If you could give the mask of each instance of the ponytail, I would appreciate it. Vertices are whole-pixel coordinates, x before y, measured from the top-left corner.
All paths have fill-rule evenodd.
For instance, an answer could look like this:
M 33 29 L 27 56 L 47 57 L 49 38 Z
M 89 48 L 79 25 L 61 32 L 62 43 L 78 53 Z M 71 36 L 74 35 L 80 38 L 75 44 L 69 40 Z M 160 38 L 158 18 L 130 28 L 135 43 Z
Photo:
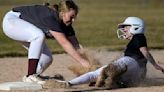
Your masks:
M 53 7 L 57 12 L 59 10 L 59 6 L 56 4 L 54 4 Z
M 43 5 L 51 8 L 57 11 L 58 11 L 58 5 L 56 4 L 50 5 L 50 3 L 46 2 L 44 3 L 43 4 Z
M 44 2 L 43 4 L 44 6 L 48 6 L 51 5 L 47 2 Z

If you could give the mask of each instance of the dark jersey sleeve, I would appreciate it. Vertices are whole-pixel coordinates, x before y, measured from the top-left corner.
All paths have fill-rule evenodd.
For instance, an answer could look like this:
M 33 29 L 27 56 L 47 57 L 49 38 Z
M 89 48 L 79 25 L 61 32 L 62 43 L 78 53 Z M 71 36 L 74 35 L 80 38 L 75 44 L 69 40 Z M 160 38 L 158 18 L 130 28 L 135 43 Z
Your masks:
M 68 26 L 66 31 L 65 34 L 67 36 L 74 36 L 75 34 L 75 32 L 72 26 Z

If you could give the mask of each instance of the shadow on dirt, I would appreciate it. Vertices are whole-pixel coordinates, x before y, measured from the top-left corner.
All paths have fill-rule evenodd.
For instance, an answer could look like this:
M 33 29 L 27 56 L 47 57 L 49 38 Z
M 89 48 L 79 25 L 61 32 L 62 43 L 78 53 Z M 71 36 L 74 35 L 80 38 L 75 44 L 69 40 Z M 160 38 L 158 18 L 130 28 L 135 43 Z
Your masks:
M 139 86 L 142 87 L 156 86 L 163 86 L 164 84 L 164 78 L 147 78 L 141 82 Z

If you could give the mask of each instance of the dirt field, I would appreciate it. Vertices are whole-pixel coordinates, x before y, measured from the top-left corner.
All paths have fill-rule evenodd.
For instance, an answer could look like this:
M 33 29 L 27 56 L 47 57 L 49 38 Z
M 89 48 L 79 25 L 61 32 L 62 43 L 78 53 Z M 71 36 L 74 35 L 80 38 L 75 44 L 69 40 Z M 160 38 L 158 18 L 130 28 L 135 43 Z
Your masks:
M 25 57 L 18 57 L 16 58 L 0 58 L 0 83 L 7 82 L 16 81 L 20 81 L 25 74 L 26 76 L 27 70 L 27 58 Z M 117 89 L 111 90 L 109 91 L 112 92 L 163 92 L 164 90 L 164 73 L 163 75 L 160 71 L 156 71 L 149 62 L 147 66 L 148 70 L 147 75 L 147 79 L 144 81 L 142 85 L 138 87 L 129 88 Z M 64 79 L 69 80 L 75 77 L 76 77 L 71 71 L 66 68 L 70 66 L 70 65 L 77 64 L 71 57 L 66 54 L 57 54 L 53 56 L 54 60 L 54 61 L 50 67 L 45 71 L 43 75 L 53 76 L 55 74 L 61 74 L 66 78 Z M 106 64 L 107 64 L 114 59 L 120 56 L 121 52 L 117 51 L 110 51 L 100 50 L 98 51 L 91 51 L 92 55 L 93 55 L 100 60 L 103 65 Z M 151 52 L 155 59 L 160 65 L 164 67 L 164 50 L 153 50 Z M 109 90 L 90 90 L 86 88 L 89 86 L 85 85 L 81 85 L 74 88 L 79 89 L 82 91 L 86 91 L 102 92 L 108 92 Z M 54 92 L 63 91 L 66 89 L 49 89 L 45 90 L 41 90 L 41 92 Z M 39 90 L 38 92 L 40 92 Z

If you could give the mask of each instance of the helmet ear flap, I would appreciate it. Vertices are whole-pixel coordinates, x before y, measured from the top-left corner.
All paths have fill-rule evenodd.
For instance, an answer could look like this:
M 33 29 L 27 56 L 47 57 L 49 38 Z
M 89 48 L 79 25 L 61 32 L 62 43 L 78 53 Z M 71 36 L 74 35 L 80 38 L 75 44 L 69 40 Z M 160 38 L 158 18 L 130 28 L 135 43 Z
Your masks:
M 139 26 L 132 26 L 131 30 L 130 28 L 130 33 L 135 34 L 143 34 L 144 32 L 144 28 L 143 27 L 138 25 Z

